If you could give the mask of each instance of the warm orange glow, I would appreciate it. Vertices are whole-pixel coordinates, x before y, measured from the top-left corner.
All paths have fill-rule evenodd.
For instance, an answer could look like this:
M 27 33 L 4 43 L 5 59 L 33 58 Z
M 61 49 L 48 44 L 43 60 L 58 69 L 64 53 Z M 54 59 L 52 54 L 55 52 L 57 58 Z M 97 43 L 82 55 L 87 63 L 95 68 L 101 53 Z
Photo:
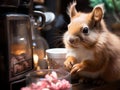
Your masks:
M 35 54 L 33 55 L 34 63 L 35 69 L 37 66 L 39 58 L 37 54 Z
M 38 65 L 36 70 L 38 70 L 39 72 L 40 68 Z

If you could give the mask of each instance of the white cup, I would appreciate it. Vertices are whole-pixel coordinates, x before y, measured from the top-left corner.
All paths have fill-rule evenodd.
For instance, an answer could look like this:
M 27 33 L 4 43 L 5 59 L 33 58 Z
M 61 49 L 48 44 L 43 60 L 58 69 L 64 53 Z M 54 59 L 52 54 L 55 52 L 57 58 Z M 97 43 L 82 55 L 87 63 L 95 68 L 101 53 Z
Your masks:
M 64 67 L 64 63 L 66 56 L 66 52 L 67 52 L 65 48 L 50 48 L 52 49 L 48 49 L 47 48 L 46 53 L 48 60 L 50 69 L 51 68 L 57 69 L 58 68 L 63 68 Z

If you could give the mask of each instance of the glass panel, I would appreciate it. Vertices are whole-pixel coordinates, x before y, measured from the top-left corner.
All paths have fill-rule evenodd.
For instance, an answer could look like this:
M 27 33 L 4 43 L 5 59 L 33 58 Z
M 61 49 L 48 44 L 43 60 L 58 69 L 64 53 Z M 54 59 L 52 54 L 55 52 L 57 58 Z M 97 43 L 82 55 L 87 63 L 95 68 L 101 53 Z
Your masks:
M 10 19 L 8 23 L 9 33 L 8 31 L 10 38 L 9 37 L 10 42 L 9 40 L 10 46 L 10 66 L 11 64 L 10 68 L 10 72 L 11 72 L 10 76 L 14 77 L 15 76 L 25 72 L 26 71 L 32 68 L 32 49 L 30 39 L 30 24 L 29 20 L 24 18 L 19 20 L 20 19 L 15 20 L 17 19 L 14 20 L 14 18 L 12 18 L 13 20 Z

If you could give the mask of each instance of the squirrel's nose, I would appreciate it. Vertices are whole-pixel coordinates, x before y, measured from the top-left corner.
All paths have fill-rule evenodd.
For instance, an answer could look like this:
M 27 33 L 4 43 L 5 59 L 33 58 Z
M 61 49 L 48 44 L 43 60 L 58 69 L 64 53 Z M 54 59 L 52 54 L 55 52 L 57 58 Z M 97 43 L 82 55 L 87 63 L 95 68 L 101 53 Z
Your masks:
M 72 44 L 74 44 L 79 43 L 80 39 L 77 37 L 73 37 L 75 38 L 69 38 L 69 42 Z
M 70 38 L 69 41 L 70 43 L 74 43 L 76 41 L 72 38 Z

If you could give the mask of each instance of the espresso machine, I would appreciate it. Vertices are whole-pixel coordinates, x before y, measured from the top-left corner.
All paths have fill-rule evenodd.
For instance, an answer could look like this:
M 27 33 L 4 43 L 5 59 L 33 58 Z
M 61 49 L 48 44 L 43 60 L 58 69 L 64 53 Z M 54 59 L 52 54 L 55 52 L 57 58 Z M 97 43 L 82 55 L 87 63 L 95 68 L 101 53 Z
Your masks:
M 32 0 L 0 0 L 0 87 L 4 89 L 5 90 L 20 90 L 21 87 L 26 86 L 26 82 L 25 78 L 26 74 L 33 70 L 34 69 L 32 52 L 32 45 L 31 30 L 31 26 L 30 17 L 32 13 Z

